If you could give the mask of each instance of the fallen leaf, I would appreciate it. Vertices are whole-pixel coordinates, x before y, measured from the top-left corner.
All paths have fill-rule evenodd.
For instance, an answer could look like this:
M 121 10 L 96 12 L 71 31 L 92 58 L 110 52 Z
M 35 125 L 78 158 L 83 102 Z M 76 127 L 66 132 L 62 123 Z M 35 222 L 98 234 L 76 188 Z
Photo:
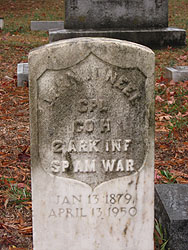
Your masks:
M 6 210 L 9 200 L 9 198 L 7 198 L 4 203 L 4 206 Z
M 157 100 L 155 101 L 162 103 L 160 102 L 164 102 L 164 98 L 163 100 L 160 96 L 156 96 L 155 100 Z

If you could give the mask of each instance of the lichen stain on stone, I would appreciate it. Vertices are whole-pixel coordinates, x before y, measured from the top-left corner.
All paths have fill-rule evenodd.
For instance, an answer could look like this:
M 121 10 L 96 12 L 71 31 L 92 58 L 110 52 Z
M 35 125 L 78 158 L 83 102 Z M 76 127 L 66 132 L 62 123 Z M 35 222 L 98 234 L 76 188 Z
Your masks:
M 126 236 L 127 231 L 128 227 L 127 225 L 126 225 L 123 231 L 124 236 Z
M 86 21 L 86 17 L 84 16 L 79 16 L 79 18 L 78 18 L 80 22 L 85 22 Z
M 114 233 L 113 232 L 113 227 L 111 225 L 110 230 L 110 234 Z
M 133 184 L 134 183 L 132 179 L 128 184 L 129 186 Z
M 130 220 L 129 218 L 128 220 L 123 231 L 123 236 L 126 236 L 127 232 L 129 226 L 131 221 Z
M 66 152 L 65 155 L 66 160 L 69 162 L 69 167 L 67 168 L 67 172 L 66 173 L 70 175 L 72 175 L 73 167 L 73 165 L 71 155 L 69 152 Z
M 138 175 L 136 181 L 136 191 L 138 187 L 139 177 L 140 177 L 138 173 Z

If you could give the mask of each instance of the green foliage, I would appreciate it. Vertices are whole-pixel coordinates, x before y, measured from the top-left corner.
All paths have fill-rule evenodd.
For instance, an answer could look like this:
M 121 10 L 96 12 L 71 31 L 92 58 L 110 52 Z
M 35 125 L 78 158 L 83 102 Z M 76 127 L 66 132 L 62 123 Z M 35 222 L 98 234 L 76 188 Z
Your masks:
M 20 183 L 14 183 L 14 179 L 12 178 L 6 178 L 2 177 L 0 180 L 2 184 L 3 189 L 6 193 L 7 200 L 9 204 L 12 204 L 19 205 L 23 202 L 30 201 L 31 199 L 31 192 L 27 185 Z
M 162 176 L 164 176 L 167 181 L 168 182 L 164 182 L 168 184 L 177 183 L 176 178 L 178 177 L 175 177 L 170 173 L 168 169 L 164 170 L 161 170 L 160 172 Z
M 30 200 L 31 196 L 31 192 L 29 190 L 28 192 L 26 187 L 22 188 L 20 188 L 19 189 L 18 184 L 15 184 L 11 185 L 11 186 L 9 190 L 9 197 L 11 202 L 16 202 L 14 203 L 19 204 L 25 201 L 26 201 Z
M 39 13 L 34 13 L 34 20 L 39 21 L 40 20 L 40 16 Z
M 169 63 L 169 66 L 172 67 L 176 64 L 176 63 L 175 59 L 171 59 Z
M 167 233 L 166 231 L 159 222 L 155 219 L 155 233 L 154 235 L 156 247 L 157 250 L 170 250 L 170 248 L 167 249 L 166 247 L 169 240 L 167 238 Z
M 22 24 L 20 23 L 9 23 L 5 21 L 5 27 L 3 28 L 3 32 L 4 34 L 9 33 L 12 35 L 15 35 L 19 33 L 20 34 L 29 33 L 30 30 L 28 29 L 30 29 L 28 24 L 26 23 L 27 24 L 23 23 Z

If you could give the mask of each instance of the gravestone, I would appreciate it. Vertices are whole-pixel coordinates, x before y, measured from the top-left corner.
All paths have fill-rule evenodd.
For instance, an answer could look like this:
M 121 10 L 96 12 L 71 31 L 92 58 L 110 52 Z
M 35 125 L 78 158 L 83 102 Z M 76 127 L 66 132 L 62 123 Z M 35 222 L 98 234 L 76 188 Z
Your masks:
M 110 29 L 118 29 L 123 28 L 130 29 L 157 28 L 168 27 L 168 0 L 65 0 L 65 28 L 68 29 Z
M 172 80 L 176 82 L 181 81 L 188 81 L 188 66 L 177 66 L 175 67 L 166 67 L 165 77 L 170 80 Z
M 0 29 L 1 31 L 4 27 L 4 18 L 0 17 Z
M 77 37 L 105 37 L 126 40 L 142 44 L 152 48 L 170 46 L 186 46 L 186 32 L 185 30 L 172 27 L 168 27 L 168 0 L 65 0 L 65 29 L 49 31 L 49 38 L 50 42 Z
M 31 144 L 32 180 L 33 222 L 34 250 L 79 250 L 106 250 L 110 249 L 123 250 L 153 250 L 154 196 L 154 183 L 153 179 L 154 163 L 154 53 L 146 47 L 133 43 L 104 38 L 79 38 L 62 41 L 44 46 L 31 52 L 29 56 Z
M 166 230 L 168 243 L 168 247 L 172 250 L 183 250 L 187 249 L 188 241 L 188 184 L 161 184 L 159 185 L 155 185 L 155 216 L 164 229 L 162 230 Z
M 23 87 L 27 85 L 28 83 L 28 76 L 29 72 L 28 63 L 21 63 L 17 64 L 17 86 L 19 87 Z
M 63 29 L 64 27 L 64 22 L 62 21 L 31 21 L 30 28 L 32 29 L 30 30 L 46 31 L 50 30 L 51 29 Z

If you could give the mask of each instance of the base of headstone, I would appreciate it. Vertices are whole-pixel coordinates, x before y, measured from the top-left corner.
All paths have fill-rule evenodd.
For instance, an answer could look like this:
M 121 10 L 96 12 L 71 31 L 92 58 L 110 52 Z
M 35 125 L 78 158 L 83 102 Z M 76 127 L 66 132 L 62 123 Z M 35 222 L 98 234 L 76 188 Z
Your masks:
M 161 184 L 159 185 L 155 185 L 155 217 L 166 231 L 167 233 L 168 245 L 167 249 L 174 250 L 183 250 L 187 249 L 188 241 L 188 188 L 188 184 Z
M 176 82 L 181 81 L 187 81 L 188 79 L 188 66 L 178 66 L 174 67 L 166 67 L 166 71 L 165 78 L 170 79 L 168 80 L 172 80 Z
M 28 67 L 28 63 L 19 63 L 17 66 L 17 86 L 19 87 L 23 87 L 27 84 L 24 84 L 27 82 L 28 84 L 28 71 L 29 71 Z
M 31 30 L 42 31 L 47 31 L 51 29 L 64 29 L 64 21 L 31 21 Z
M 79 37 L 105 37 L 118 39 L 125 40 L 141 44 L 147 46 L 151 48 L 157 48 L 169 46 L 174 46 L 176 47 L 181 46 L 185 46 L 186 44 L 186 31 L 183 29 L 173 28 L 169 27 L 167 28 L 160 29 L 142 30 L 125 30 L 121 29 L 117 30 L 80 30 L 66 29 L 51 31 L 49 31 L 49 40 L 50 42 L 54 42 L 60 40 Z

